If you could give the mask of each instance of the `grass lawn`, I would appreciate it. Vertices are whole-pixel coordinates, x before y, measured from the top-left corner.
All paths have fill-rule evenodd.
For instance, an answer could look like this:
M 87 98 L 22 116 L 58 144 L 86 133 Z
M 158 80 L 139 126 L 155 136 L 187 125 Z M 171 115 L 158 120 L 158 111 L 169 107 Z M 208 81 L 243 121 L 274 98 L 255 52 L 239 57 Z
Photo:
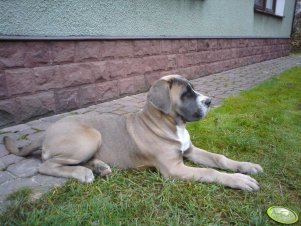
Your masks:
M 255 193 L 245 192 L 227 188 L 214 184 L 205 184 L 197 182 L 165 179 L 155 171 L 120 171 L 114 168 L 112 177 L 106 179 L 98 178 L 93 184 L 83 185 L 71 179 L 64 187 L 54 189 L 35 202 L 28 201 L 30 191 L 24 190 L 13 194 L 9 199 L 14 200 L 8 210 L 1 215 L 0 225 L 9 225 L 210 225 L 278 225 L 266 216 L 266 209 L 273 205 L 283 205 L 295 210 L 300 216 L 301 210 L 301 67 L 296 67 L 248 91 L 243 92 L 238 96 L 231 97 L 225 100 L 223 105 L 212 110 L 204 120 L 188 125 L 192 140 L 196 146 L 222 154 L 234 159 L 259 163 L 264 169 L 264 173 L 253 176 L 261 184 L 261 190 Z

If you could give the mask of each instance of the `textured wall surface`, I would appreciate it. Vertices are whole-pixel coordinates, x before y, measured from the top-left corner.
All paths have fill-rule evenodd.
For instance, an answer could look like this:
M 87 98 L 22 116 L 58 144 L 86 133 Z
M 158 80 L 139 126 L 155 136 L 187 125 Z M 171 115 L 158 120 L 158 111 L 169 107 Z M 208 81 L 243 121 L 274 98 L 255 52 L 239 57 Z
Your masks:
M 12 35 L 33 36 L 165 36 L 214 36 L 219 37 L 223 36 L 256 37 L 289 37 L 294 7 L 294 0 L 286 0 L 286 4 L 283 19 L 279 19 L 274 17 L 254 13 L 254 0 L 85 0 L 53 0 L 49 1 L 39 0 L 0 0 L 0 36 Z
M 80 41 L 0 41 L 0 127 L 7 125 L 29 120 L 33 118 L 64 112 L 105 101 L 114 98 L 147 90 L 155 79 L 168 74 L 181 74 L 191 79 L 258 62 L 288 55 L 290 47 L 290 39 L 186 39 L 182 40 L 144 40 Z

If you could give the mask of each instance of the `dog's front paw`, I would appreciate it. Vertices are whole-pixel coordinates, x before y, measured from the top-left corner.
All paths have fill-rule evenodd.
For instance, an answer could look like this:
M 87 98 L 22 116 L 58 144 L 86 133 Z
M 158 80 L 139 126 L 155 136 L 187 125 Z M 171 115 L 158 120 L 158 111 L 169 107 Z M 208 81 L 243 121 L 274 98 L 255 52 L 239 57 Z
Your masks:
M 258 191 L 260 188 L 258 182 L 250 176 L 238 173 L 234 173 L 236 174 L 228 174 L 228 179 L 227 177 L 224 184 L 229 187 L 237 189 L 239 189 L 252 192 Z
M 92 183 L 94 180 L 94 175 L 92 171 L 92 170 L 89 169 L 85 167 L 80 166 L 76 166 L 78 167 L 74 170 L 73 175 L 73 177 L 80 181 L 80 182 L 85 183 Z
M 262 172 L 263 172 L 263 168 L 258 164 L 247 162 L 240 162 L 238 168 L 238 172 L 246 174 L 256 174 Z

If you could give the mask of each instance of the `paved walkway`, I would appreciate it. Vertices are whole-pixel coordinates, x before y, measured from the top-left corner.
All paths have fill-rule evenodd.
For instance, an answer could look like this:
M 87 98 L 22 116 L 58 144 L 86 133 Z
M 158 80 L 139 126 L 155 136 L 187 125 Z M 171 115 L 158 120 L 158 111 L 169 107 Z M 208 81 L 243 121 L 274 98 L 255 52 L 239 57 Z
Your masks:
M 5 150 L 2 139 L 5 134 L 14 137 L 17 141 L 19 146 L 23 146 L 42 134 L 50 124 L 67 115 L 74 114 L 84 114 L 93 111 L 100 113 L 111 112 L 122 115 L 138 111 L 144 104 L 146 97 L 146 93 L 143 93 L 103 103 L 78 110 L 37 120 L 0 130 L 0 208 L 5 206 L 5 197 L 10 193 L 22 187 L 31 187 L 36 197 L 54 186 L 63 185 L 66 179 L 42 175 L 37 172 L 41 162 L 39 155 L 28 158 L 19 157 L 9 153 Z M 192 81 L 195 86 L 196 90 L 213 98 L 213 105 L 218 105 L 223 98 L 238 93 L 242 90 L 247 89 L 286 70 L 296 66 L 301 66 L 301 55 L 297 56 L 290 56 L 238 68 L 224 72 L 196 79 Z

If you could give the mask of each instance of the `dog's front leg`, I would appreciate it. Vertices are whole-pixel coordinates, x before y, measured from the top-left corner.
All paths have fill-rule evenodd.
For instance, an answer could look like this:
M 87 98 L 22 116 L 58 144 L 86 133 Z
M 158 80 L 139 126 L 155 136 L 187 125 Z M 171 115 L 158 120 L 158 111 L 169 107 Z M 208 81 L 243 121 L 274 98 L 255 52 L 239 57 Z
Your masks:
M 259 186 L 256 180 L 247 175 L 241 174 L 240 173 L 230 174 L 207 168 L 199 168 L 186 166 L 182 161 L 182 163 L 178 162 L 179 163 L 173 162 L 165 162 L 157 167 L 164 177 L 168 177 L 189 180 L 196 180 L 202 182 L 212 183 L 216 183 L 221 184 L 228 187 L 249 191 L 255 191 L 259 190 Z
M 194 146 L 193 145 L 190 149 L 185 152 L 184 153 L 184 157 L 188 158 L 190 160 L 198 164 L 200 164 L 204 166 L 223 169 L 249 174 L 255 174 L 263 171 L 262 167 L 260 165 L 248 162 L 241 162 L 229 159 L 223 155 L 212 153 L 209 152 L 198 148 Z

